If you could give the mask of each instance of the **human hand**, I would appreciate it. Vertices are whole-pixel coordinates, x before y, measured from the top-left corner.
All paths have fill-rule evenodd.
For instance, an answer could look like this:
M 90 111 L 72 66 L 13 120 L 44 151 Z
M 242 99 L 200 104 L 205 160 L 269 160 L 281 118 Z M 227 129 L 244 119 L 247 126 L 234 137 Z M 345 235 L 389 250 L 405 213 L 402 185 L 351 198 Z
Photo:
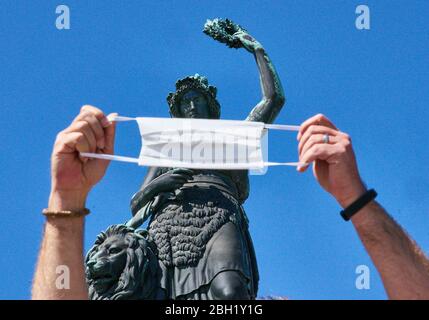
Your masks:
M 109 161 L 100 159 L 91 159 L 80 156 L 79 152 L 86 152 L 106 154 L 113 154 L 115 131 L 115 124 L 110 122 L 101 110 L 95 107 L 86 105 L 82 107 L 80 112 L 68 128 L 60 132 L 57 136 L 54 146 L 51 158 L 51 194 L 49 204 L 50 210 L 76 210 L 84 207 L 87 195 L 92 187 L 100 181 L 104 175 L 109 164 Z
M 364 193 L 366 189 L 360 177 L 354 153 L 349 135 L 338 130 L 332 122 L 323 115 L 319 114 L 307 120 L 301 125 L 297 138 L 299 142 L 298 151 L 300 162 L 308 164 L 297 168 L 301 172 L 306 171 L 310 163 L 313 162 L 313 172 L 316 179 L 325 190 L 334 196 L 339 203 L 343 208 L 347 207 Z

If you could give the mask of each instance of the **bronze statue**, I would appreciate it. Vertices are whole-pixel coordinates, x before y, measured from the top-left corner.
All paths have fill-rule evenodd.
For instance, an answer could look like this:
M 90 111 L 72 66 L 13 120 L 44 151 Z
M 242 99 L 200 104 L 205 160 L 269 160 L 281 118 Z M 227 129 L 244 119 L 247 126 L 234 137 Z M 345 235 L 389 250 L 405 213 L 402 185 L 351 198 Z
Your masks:
M 154 244 L 149 238 L 147 231 L 143 230 L 135 230 L 124 225 L 113 225 L 99 235 L 94 245 L 88 253 L 85 261 L 86 267 L 86 274 L 89 291 L 89 298 L 93 300 L 132 300 L 145 299 L 149 300 L 158 299 L 165 299 L 163 292 L 159 286 L 160 270 Z
M 133 217 L 127 224 L 128 228 L 137 229 L 149 218 L 148 228 L 149 240 L 155 244 L 161 272 L 160 286 L 167 299 L 256 299 L 259 277 L 256 259 L 252 242 L 248 229 L 248 220 L 242 205 L 249 196 L 249 182 L 247 170 L 192 170 L 184 168 L 162 168 L 150 167 L 140 189 L 131 199 L 131 209 Z M 232 48 L 244 48 L 254 55 L 258 67 L 262 92 L 262 99 L 251 111 L 245 120 L 272 123 L 284 105 L 285 99 L 281 82 L 263 46 L 244 29 L 230 20 L 213 19 L 205 24 L 204 33 Z M 217 89 L 209 84 L 206 78 L 197 74 L 177 81 L 176 91 L 167 96 L 171 117 L 220 119 L 220 105 L 216 98 Z

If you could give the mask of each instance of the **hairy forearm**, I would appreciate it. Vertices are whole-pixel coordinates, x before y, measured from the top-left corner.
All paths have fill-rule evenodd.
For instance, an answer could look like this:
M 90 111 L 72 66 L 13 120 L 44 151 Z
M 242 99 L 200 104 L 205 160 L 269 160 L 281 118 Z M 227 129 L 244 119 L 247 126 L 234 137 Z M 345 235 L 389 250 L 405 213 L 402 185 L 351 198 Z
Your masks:
M 387 294 L 390 299 L 429 299 L 429 261 L 419 247 L 391 217 L 387 213 L 377 202 L 373 201 L 351 219 L 361 240 L 380 274 L 386 290 Z
M 88 297 L 84 271 L 83 248 L 84 217 L 48 217 L 46 222 L 32 289 L 32 299 L 87 299 Z M 51 194 L 49 206 L 49 210 L 76 210 L 84 207 L 84 200 L 80 197 L 72 197 L 67 200 Z

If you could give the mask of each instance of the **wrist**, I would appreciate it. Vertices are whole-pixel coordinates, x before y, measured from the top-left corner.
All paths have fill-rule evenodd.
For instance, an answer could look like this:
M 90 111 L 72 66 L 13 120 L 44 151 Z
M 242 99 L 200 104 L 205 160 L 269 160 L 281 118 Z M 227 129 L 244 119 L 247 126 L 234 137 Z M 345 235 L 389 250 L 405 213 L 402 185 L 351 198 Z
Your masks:
M 370 202 L 356 214 L 351 218 L 351 220 L 354 226 L 359 229 L 360 228 L 368 224 L 369 223 L 371 224 L 378 219 L 374 219 L 374 214 L 375 210 L 374 210 L 378 205 L 378 203 L 374 200 L 373 200 Z
M 361 182 L 346 192 L 342 192 L 342 194 L 340 195 L 335 197 L 337 201 L 342 208 L 346 208 L 364 194 L 367 190 L 366 186 Z
M 370 189 L 363 194 L 351 204 L 346 208 L 340 212 L 340 214 L 345 221 L 348 221 L 353 217 L 360 212 L 372 201 L 377 197 L 377 193 L 374 189 Z
M 265 56 L 266 54 L 265 49 L 261 46 L 263 45 L 257 44 L 259 45 L 255 45 L 253 49 L 254 54 L 261 54 L 259 55 Z
M 60 190 L 53 188 L 50 193 L 48 205 L 48 209 L 54 211 L 76 211 L 84 209 L 86 204 L 86 200 L 88 192 L 79 190 Z

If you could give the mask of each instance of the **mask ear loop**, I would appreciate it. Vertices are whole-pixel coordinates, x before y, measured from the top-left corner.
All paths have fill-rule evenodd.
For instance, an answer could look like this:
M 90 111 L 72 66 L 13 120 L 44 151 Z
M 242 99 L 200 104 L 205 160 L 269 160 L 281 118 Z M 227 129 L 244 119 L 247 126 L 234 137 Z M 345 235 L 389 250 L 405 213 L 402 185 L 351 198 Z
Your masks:
M 129 121 L 137 120 L 137 118 L 133 117 L 128 117 L 116 115 L 110 115 L 106 118 L 110 121 L 120 122 Z
M 299 131 L 300 127 L 301 126 L 291 125 L 287 125 L 269 124 L 264 124 L 264 128 L 269 129 L 277 130 L 288 131 Z
M 80 155 L 84 157 L 94 158 L 106 160 L 111 160 L 124 162 L 135 163 L 139 164 L 139 159 L 137 158 L 113 155 L 104 154 L 90 153 L 81 152 Z M 127 117 L 114 115 L 110 115 L 106 117 L 109 121 L 114 122 L 112 121 L 118 122 L 133 121 L 137 119 L 138 118 Z
M 277 130 L 288 131 L 299 131 L 300 127 L 301 126 L 293 125 L 289 125 L 269 124 L 264 124 L 264 128 L 267 129 Z M 264 162 L 264 165 L 269 166 L 293 166 L 300 167 L 308 165 L 309 164 L 298 162 L 284 162 L 286 163 L 280 162 Z
M 90 153 L 80 152 L 80 155 L 84 157 L 94 158 L 106 160 L 112 160 L 124 162 L 135 163 L 139 163 L 139 159 L 130 157 L 120 156 L 104 154 Z

